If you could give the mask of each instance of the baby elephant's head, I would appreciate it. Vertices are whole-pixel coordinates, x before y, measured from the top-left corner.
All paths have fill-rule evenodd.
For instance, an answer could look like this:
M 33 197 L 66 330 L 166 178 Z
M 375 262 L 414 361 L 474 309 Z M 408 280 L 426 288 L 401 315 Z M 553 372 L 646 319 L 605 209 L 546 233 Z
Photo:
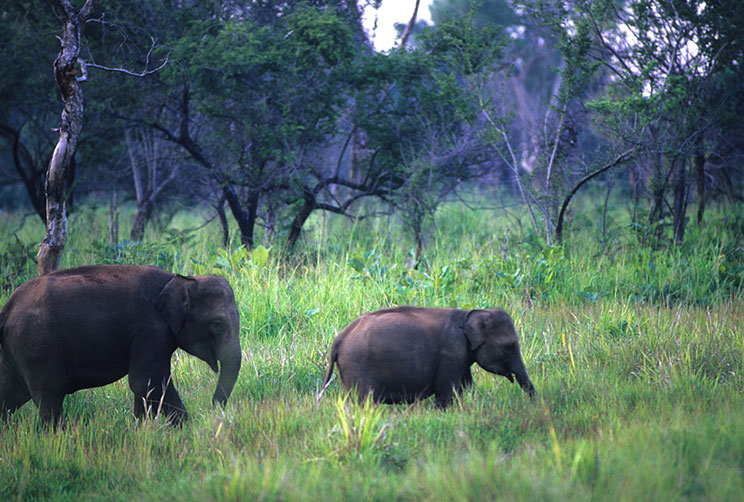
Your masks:
M 484 310 L 475 310 L 468 312 L 465 325 L 465 333 L 476 362 L 487 371 L 504 376 L 513 382 L 515 378 L 525 392 L 534 397 L 535 389 L 527 374 L 521 355 L 517 334 L 511 319 L 502 309 L 486 309 Z

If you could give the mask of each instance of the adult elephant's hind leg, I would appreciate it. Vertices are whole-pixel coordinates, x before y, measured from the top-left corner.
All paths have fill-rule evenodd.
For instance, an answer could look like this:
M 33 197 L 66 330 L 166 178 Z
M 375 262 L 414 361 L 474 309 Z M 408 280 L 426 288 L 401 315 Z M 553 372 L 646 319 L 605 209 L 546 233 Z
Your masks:
M 22 405 L 29 401 L 31 397 L 24 383 L 6 366 L 2 360 L 2 356 L 0 356 L 0 420 L 4 420 Z
M 65 394 L 66 393 L 46 390 L 38 393 L 32 391 L 32 396 L 34 401 L 38 407 L 39 411 L 39 416 L 42 422 L 45 426 L 52 425 L 55 429 L 61 424 L 63 405 Z
M 34 371 L 25 371 L 22 376 L 28 388 L 30 396 L 38 408 L 41 421 L 45 426 L 52 425 L 56 428 L 62 421 L 63 402 L 69 388 L 69 380 L 64 377 L 64 372 L 59 369 L 59 365 L 52 358 L 46 366 L 38 365 L 34 366 Z

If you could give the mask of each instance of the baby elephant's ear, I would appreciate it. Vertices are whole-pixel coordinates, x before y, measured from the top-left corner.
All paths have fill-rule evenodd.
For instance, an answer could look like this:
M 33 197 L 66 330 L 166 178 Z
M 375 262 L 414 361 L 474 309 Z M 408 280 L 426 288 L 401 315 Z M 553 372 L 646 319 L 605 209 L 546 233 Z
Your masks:
M 464 331 L 469 343 L 471 350 L 475 350 L 485 342 L 488 312 L 481 310 L 472 310 L 467 313 L 465 323 L 465 327 Z
M 155 305 L 167 323 L 174 335 L 178 335 L 180 331 L 190 306 L 189 291 L 189 286 L 193 283 L 194 279 L 178 275 L 176 275 L 167 283 L 157 298 Z

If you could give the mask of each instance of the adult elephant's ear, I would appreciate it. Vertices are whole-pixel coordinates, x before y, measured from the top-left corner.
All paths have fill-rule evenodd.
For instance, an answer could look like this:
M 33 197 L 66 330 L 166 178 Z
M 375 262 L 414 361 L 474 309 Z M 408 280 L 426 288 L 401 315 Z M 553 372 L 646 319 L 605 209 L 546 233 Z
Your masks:
M 179 275 L 175 275 L 165 286 L 159 295 L 155 303 L 156 308 L 161 314 L 174 334 L 178 336 L 190 306 L 189 287 L 195 280 L 191 278 Z
M 471 310 L 466 314 L 465 321 L 464 332 L 470 346 L 470 349 L 474 351 L 485 342 L 486 324 L 488 312 L 481 310 Z

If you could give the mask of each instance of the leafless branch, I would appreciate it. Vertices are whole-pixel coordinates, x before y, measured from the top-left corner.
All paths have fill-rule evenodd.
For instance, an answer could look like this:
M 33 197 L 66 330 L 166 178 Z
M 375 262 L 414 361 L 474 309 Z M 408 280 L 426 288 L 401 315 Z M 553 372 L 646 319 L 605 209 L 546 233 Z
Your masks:
M 79 19 L 82 21 L 86 20 L 91 15 L 94 8 L 95 8 L 96 0 L 87 0 L 79 12 Z M 69 3 L 66 0 L 65 3 Z
M 416 1 L 413 13 L 402 34 L 398 48 L 400 49 L 404 48 L 414 28 L 420 3 L 420 0 L 416 0 Z
M 81 59 L 77 59 L 82 71 L 82 76 L 78 78 L 78 81 L 85 81 L 87 78 L 87 67 L 99 69 L 106 71 L 122 73 L 136 77 L 144 77 L 156 73 L 166 66 L 169 62 L 168 56 L 166 56 L 165 60 L 161 65 L 154 69 L 138 73 L 122 68 L 114 68 L 101 65 L 94 63 L 88 63 Z
M 602 167 L 584 176 L 574 187 L 564 200 L 562 204 L 559 212 L 555 229 L 556 235 L 556 241 L 560 244 L 562 240 L 562 236 L 563 224 L 565 212 L 571 200 L 578 190 L 587 182 L 593 178 L 615 166 L 626 161 L 635 154 L 635 149 L 632 148 L 618 155 L 611 161 Z
M 535 232 L 539 233 L 537 221 L 530 203 L 526 195 L 529 194 L 533 201 L 535 200 L 528 188 L 523 186 L 521 178 L 517 168 L 517 160 L 508 137 L 506 133 L 502 127 L 498 125 L 488 113 L 482 102 L 480 103 L 483 110 L 483 114 L 487 121 L 503 138 L 511 158 L 507 160 L 500 148 L 492 141 L 492 146 L 510 169 L 514 175 L 519 190 L 523 200 L 526 204 L 532 220 Z

